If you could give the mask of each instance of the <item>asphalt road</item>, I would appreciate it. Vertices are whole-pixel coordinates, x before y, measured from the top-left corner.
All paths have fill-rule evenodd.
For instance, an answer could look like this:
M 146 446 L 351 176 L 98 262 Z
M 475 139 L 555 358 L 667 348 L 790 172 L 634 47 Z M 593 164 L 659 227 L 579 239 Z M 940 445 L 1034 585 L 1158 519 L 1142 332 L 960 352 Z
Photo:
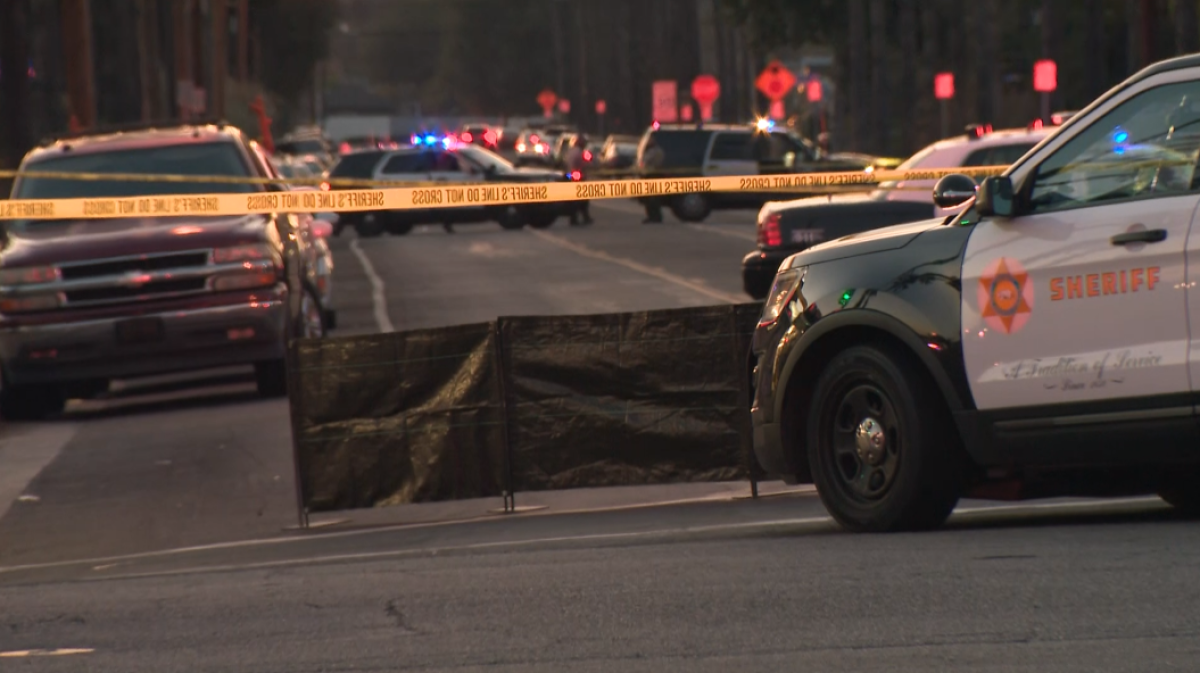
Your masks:
M 245 372 L 233 369 L 185 382 L 172 378 L 119 389 L 110 399 L 73 404 L 63 419 L 0 429 L 0 668 L 20 670 L 390 671 L 394 670 L 589 671 L 845 670 L 1104 671 L 1195 670 L 1200 657 L 1199 526 L 1175 516 L 1156 498 L 1004 504 L 964 502 L 946 530 L 921 535 L 851 536 L 835 529 L 812 493 L 558 515 L 543 512 L 442 524 L 290 531 L 295 515 L 286 403 L 256 399 Z M 509 233 L 491 225 L 420 229 L 409 236 L 335 240 L 340 335 L 471 322 L 509 315 L 637 310 L 742 301 L 737 261 L 753 244 L 752 213 L 718 213 L 703 225 L 643 225 L 632 203 L 594 206 L 595 225 Z

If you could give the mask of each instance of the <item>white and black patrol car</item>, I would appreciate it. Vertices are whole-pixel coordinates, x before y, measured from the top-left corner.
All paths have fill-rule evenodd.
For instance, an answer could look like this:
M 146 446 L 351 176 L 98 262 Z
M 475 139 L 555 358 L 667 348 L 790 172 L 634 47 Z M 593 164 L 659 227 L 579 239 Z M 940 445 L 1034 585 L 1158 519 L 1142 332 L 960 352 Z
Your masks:
M 392 150 L 368 150 L 345 155 L 329 173 L 328 178 L 362 179 L 412 185 L 422 184 L 463 185 L 491 182 L 515 182 L 536 183 L 568 181 L 569 177 L 560 172 L 533 168 L 518 168 L 503 157 L 482 147 L 458 142 L 453 138 L 427 135 L 416 139 L 419 143 Z M 446 227 L 456 224 L 495 222 L 505 229 L 521 229 L 527 225 L 536 228 L 549 228 L 561 215 L 569 214 L 572 203 L 532 203 L 503 206 L 461 206 L 389 211 L 340 213 L 340 221 L 354 227 L 359 236 L 372 237 L 386 232 L 396 235 L 408 234 L 417 224 L 441 224 Z M 352 189 L 351 185 L 334 189 Z
M 1016 498 L 1157 493 L 1176 507 L 1200 510 L 1200 388 L 1200 291 L 1196 286 L 1200 192 L 1200 55 L 1151 65 L 1104 95 L 1017 161 L 1003 176 L 987 178 L 962 214 L 850 235 L 796 254 L 781 265 L 756 330 L 752 351 L 754 449 L 763 469 L 788 481 L 813 480 L 828 511 L 847 528 L 860 531 L 919 529 L 941 524 L 962 496 Z
M 766 202 L 757 214 L 757 248 L 744 256 L 742 262 L 743 289 L 754 299 L 764 299 L 769 291 L 776 270 L 784 259 L 822 241 L 924 218 L 949 215 L 951 209 L 942 208 L 932 197 L 933 180 L 905 180 L 880 184 L 880 188 L 867 193 L 845 194 Z M 915 153 L 898 166 L 898 170 L 917 170 L 1010 165 L 1052 132 L 1052 127 L 995 130 L 983 124 L 971 124 L 964 134 L 936 142 Z M 1056 113 L 1059 120 L 1065 113 Z

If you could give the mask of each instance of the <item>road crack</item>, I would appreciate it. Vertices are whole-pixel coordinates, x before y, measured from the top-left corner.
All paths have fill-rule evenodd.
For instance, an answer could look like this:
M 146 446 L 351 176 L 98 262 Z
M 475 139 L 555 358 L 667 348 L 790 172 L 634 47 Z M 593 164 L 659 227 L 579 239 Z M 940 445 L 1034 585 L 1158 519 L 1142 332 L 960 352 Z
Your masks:
M 397 599 L 393 599 L 388 601 L 385 607 L 385 615 L 391 619 L 396 627 L 406 634 L 416 634 L 420 632 L 407 623 L 407 619 L 403 611 L 399 608 Z

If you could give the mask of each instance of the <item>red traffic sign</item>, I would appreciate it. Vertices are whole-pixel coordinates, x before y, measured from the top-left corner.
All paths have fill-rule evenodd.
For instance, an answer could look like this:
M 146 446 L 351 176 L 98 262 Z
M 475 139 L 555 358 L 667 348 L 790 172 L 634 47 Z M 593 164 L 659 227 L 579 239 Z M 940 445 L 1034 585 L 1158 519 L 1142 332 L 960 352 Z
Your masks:
M 1035 62 L 1033 73 L 1033 86 L 1035 91 L 1042 92 L 1051 92 L 1055 90 L 1057 86 L 1057 70 L 1055 61 L 1048 59 L 1044 59 Z
M 680 108 L 679 112 L 681 117 L 682 121 L 687 122 L 691 122 L 693 119 L 693 109 L 690 103 L 684 103 Z
M 554 106 L 558 99 L 556 94 L 551 89 L 546 89 L 538 94 L 537 99 L 538 104 L 546 111 L 549 112 Z
M 595 110 L 596 114 L 601 115 L 605 115 L 607 108 L 606 101 L 603 99 L 598 99 L 595 104 Z
M 770 100 L 774 101 L 783 98 L 792 88 L 796 83 L 796 79 L 793 73 L 778 61 L 772 61 L 760 74 L 756 81 L 756 87 Z
M 720 92 L 720 87 L 719 82 L 715 77 L 705 74 L 697 77 L 693 80 L 691 88 L 692 98 L 703 106 L 709 106 L 719 98 Z
M 570 111 L 570 101 L 566 99 L 562 99 L 558 101 L 558 109 L 560 113 L 564 114 L 568 114 Z
M 941 100 L 952 99 L 955 93 L 954 76 L 952 72 L 944 72 L 935 74 L 934 87 L 935 98 Z
M 822 100 L 823 94 L 821 80 L 814 78 L 807 83 L 805 87 L 806 97 L 809 102 L 818 102 Z

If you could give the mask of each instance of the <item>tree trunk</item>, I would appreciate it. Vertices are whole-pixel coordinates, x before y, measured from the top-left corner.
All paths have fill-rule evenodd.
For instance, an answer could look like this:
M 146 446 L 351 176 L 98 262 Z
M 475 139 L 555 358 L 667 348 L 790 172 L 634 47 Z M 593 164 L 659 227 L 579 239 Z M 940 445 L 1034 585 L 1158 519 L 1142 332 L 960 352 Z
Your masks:
M 919 100 L 926 99 L 931 95 L 930 86 L 923 81 L 918 86 L 916 74 L 917 46 L 917 15 L 916 0 L 900 0 L 898 21 L 899 27 L 899 39 L 901 54 L 901 71 L 899 88 L 909 100 Z M 901 128 L 912 129 L 916 126 L 918 111 L 914 105 L 901 106 Z M 913 144 L 914 139 L 910 133 L 906 133 L 900 151 L 906 155 L 917 149 Z
M 999 15 L 997 0 L 979 0 L 975 5 L 974 10 L 980 38 L 977 59 L 977 103 L 976 116 L 983 123 L 998 123 L 1001 117 L 1000 103 L 1002 99 L 1000 90 L 999 25 Z
M 890 116 L 889 84 L 888 77 L 890 66 L 887 51 L 886 0 L 870 0 L 870 14 L 871 72 L 870 78 L 871 88 L 870 98 L 872 151 L 886 153 L 890 151 L 890 135 L 887 130 L 892 126 Z
M 1086 95 L 1088 99 L 1095 99 L 1105 91 L 1108 81 L 1108 67 L 1107 48 L 1104 32 L 1104 10 L 1103 3 L 1094 2 L 1087 4 L 1086 15 L 1084 54 L 1092 55 L 1085 70 L 1087 91 Z
M 919 85 L 925 88 L 926 93 L 918 95 L 917 100 L 923 103 L 922 126 L 918 127 L 920 143 L 922 147 L 941 137 L 941 107 L 949 104 L 933 98 L 932 91 L 935 74 L 941 71 L 942 62 L 941 55 L 942 46 L 938 8 L 933 0 L 925 0 L 920 7 L 921 33 L 921 58 L 919 62 Z
M 1197 11 L 1197 0 L 1175 0 L 1174 7 L 1174 21 L 1176 49 L 1176 54 L 1189 54 L 1200 50 L 1200 40 Z
M 848 0 L 848 7 L 850 70 L 850 88 L 849 95 L 851 119 L 850 145 L 853 149 L 861 150 L 872 141 L 869 129 L 871 118 L 869 107 L 869 72 L 867 55 L 865 0 Z
M 18 0 L 12 0 L 0 3 L 0 64 L 5 74 L 0 79 L 0 167 L 16 167 L 31 144 L 28 122 L 30 118 L 29 101 L 29 88 L 26 64 L 28 60 L 28 47 L 26 37 L 28 33 L 27 14 L 25 2 Z M 7 195 L 8 181 L 0 179 L 0 186 Z

